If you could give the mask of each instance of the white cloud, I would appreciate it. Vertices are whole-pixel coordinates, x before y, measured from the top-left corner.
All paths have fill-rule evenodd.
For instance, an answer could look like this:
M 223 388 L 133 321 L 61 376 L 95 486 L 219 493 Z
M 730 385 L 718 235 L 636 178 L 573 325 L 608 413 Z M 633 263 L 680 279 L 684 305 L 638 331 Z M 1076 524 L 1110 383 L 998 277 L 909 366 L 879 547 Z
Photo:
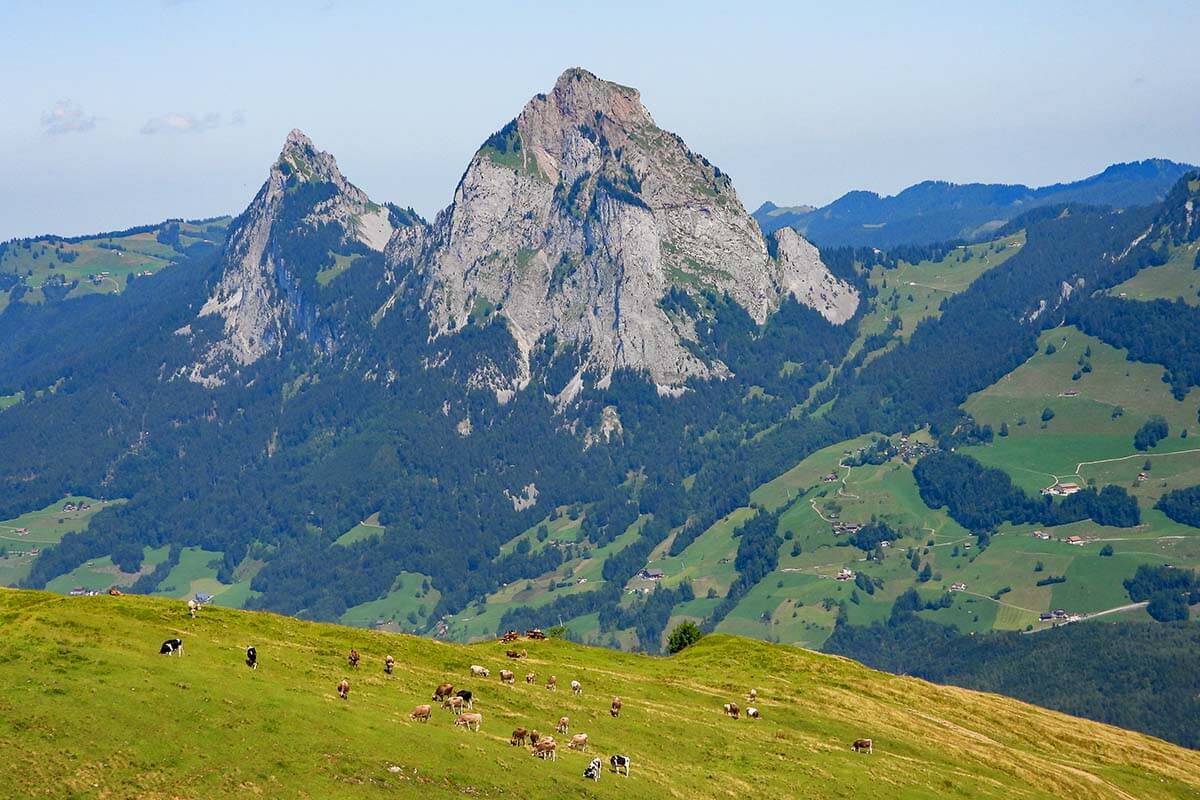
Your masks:
M 74 132 L 83 132 L 95 128 L 97 117 L 86 115 L 83 109 L 78 103 L 68 100 L 59 100 L 53 108 L 41 114 L 41 122 L 44 132 L 48 134 L 62 134 Z
M 220 125 L 220 115 L 214 112 L 199 116 L 187 113 L 178 113 L 172 112 L 150 119 L 141 128 L 142 133 L 148 135 L 164 134 L 197 133 L 213 129 Z

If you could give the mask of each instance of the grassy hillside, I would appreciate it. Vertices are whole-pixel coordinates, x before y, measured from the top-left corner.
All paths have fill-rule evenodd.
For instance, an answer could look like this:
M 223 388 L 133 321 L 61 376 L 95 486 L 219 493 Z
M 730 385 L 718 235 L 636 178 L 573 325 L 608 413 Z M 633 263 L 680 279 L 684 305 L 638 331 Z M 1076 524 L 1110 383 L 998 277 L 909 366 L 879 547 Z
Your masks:
M 1006 699 L 879 673 L 846 660 L 719 634 L 668 660 L 556 642 L 525 642 L 529 660 L 511 663 L 498 642 L 464 646 L 212 607 L 192 621 L 179 601 L 137 597 L 69 598 L 43 593 L 2 590 L 0 594 L 0 683 L 11 688 L 0 699 L 0 796 L 77 797 L 426 797 L 833 797 L 1176 798 L 1200 796 L 1200 755 L 1139 734 L 1071 718 Z M 484 720 L 481 733 L 456 730 L 441 710 L 428 725 L 410 722 L 407 715 L 443 679 L 474 690 Z M 571 716 L 571 732 L 588 732 L 594 753 L 561 752 L 557 763 L 539 761 L 506 740 L 516 724 L 548 731 L 561 714 Z M 585 782 L 580 773 L 590 757 L 616 752 L 632 757 L 632 777 Z M 724 701 L 742 701 L 751 686 L 759 690 L 762 721 L 727 719 L 719 708 Z M 505 666 L 538 672 L 539 685 L 502 687 L 495 676 Z M 159 642 L 177 634 L 187 643 L 182 659 L 157 655 Z M 848 746 L 859 735 L 875 739 L 875 755 L 855 755 Z M 261 668 L 251 672 L 241 663 L 246 644 L 258 647 Z M 362 667 L 351 672 L 344 659 L 351 646 L 363 653 Z M 338 700 L 333 687 L 344 676 L 352 682 L 349 701 Z M 492 668 L 490 680 L 468 679 L 472 662 Z M 613 693 L 625 701 L 619 720 L 607 714 Z M 564 689 L 549 693 L 540 682 L 555 673 Z M 394 676 L 382 673 L 383 655 L 398 658 Z M 571 678 L 583 682 L 584 694 L 574 698 L 565 687 Z

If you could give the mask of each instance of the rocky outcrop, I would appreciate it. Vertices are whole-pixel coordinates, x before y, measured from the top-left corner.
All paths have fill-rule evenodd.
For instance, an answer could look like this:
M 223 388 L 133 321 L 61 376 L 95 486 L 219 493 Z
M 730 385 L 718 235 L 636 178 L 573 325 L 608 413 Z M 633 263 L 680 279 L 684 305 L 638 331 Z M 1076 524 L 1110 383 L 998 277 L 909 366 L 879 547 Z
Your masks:
M 604 383 L 615 368 L 645 370 L 661 388 L 677 387 L 690 377 L 727 375 L 726 365 L 703 358 L 686 343 L 695 339 L 694 318 L 664 310 L 661 301 L 672 286 L 697 296 L 705 289 L 728 294 L 761 324 L 788 293 L 839 324 L 849 318 L 858 304 L 854 289 L 830 275 L 813 246 L 791 230 L 780 235 L 773 259 L 758 226 L 743 208 L 728 176 L 674 135 L 657 127 L 636 90 L 600 79 L 582 69 L 567 70 L 549 94 L 535 96 L 514 121 L 486 141 L 470 163 L 456 191 L 452 206 L 438 217 L 424 268 L 427 276 L 425 297 L 437 334 L 447 334 L 492 311 L 503 315 L 524 356 L 545 336 L 577 344 L 586 355 L 582 367 Z
M 332 155 L 316 150 L 310 139 L 297 129 L 290 132 L 279 157 L 252 203 L 231 227 L 223 257 L 221 278 L 198 316 L 221 319 L 221 335 L 207 344 L 200 359 L 191 366 L 187 377 L 205 385 L 220 385 L 231 370 L 280 351 L 286 336 L 301 322 L 298 329 L 311 335 L 314 329 L 297 294 L 295 276 L 278 254 L 277 237 L 295 234 L 295 225 L 311 227 L 329 223 L 340 225 L 346 240 L 356 240 L 374 250 L 383 251 L 393 237 L 394 228 L 387 208 L 376 204 L 342 176 Z M 290 197 L 297 202 L 307 202 L 299 192 L 304 186 L 325 188 L 311 193 L 311 205 L 301 210 L 298 222 L 281 231 L 281 210 Z

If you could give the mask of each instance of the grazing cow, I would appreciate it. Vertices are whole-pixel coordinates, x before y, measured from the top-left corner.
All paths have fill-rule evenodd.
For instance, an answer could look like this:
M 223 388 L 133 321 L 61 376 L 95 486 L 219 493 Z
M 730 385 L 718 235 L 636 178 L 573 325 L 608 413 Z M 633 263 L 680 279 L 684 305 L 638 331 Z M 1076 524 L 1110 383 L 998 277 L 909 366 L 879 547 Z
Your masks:
M 454 712 L 462 714 L 464 702 L 462 697 L 456 696 L 452 696 L 445 699 L 442 704 L 442 709 L 448 709 Z
M 557 690 L 557 683 L 556 676 L 550 675 L 547 681 L 546 688 L 549 690 Z
M 393 673 L 395 662 L 394 656 L 388 655 L 385 658 L 385 673 L 389 675 Z
M 855 740 L 852 745 L 853 752 L 865 752 L 869 754 L 873 753 L 873 743 L 871 739 L 867 738 L 861 738 Z
M 536 681 L 536 676 L 534 672 L 527 672 L 525 678 L 525 682 L 528 684 L 532 684 Z
M 527 731 L 524 727 L 519 727 L 514 730 L 510 739 L 510 745 L 515 746 L 525 746 L 527 735 Z
M 752 702 L 757 700 L 757 690 L 752 688 L 749 692 L 748 699 Z
M 590 779 L 594 781 L 598 781 L 602 770 L 602 762 L 600 758 L 594 758 L 585 770 L 583 774 L 586 779 Z
M 111 586 L 107 593 L 111 596 L 121 596 L 123 594 L 119 588 L 115 586 Z
M 573 695 L 582 695 L 582 686 L 579 681 L 575 680 L 570 681 L 570 685 Z
M 257 657 L 256 648 L 252 646 L 248 646 L 246 652 L 246 665 L 252 669 L 257 669 Z
M 507 657 L 515 659 L 523 658 L 527 656 L 527 651 L 523 649 L 519 651 L 510 649 L 506 651 Z
M 610 758 L 610 764 L 614 772 L 618 774 L 623 774 L 628 778 L 631 760 L 628 756 L 622 755 L 612 755 Z
M 453 693 L 453 685 L 450 683 L 442 683 L 435 690 L 432 700 L 436 701 L 440 701 L 449 696 Z
M 587 749 L 588 743 L 588 735 L 584 733 L 573 735 L 567 747 L 571 749 L 582 751 Z
M 619 716 L 622 705 L 621 701 L 619 696 L 615 696 L 612 701 L 611 706 L 611 715 L 615 718 Z
M 499 672 L 500 682 L 511 685 L 515 683 L 515 675 L 511 670 L 503 669 Z
M 349 683 L 347 679 L 343 679 L 337 686 L 337 691 L 340 698 L 347 701 L 349 695 L 350 687 Z
M 556 731 L 560 734 L 567 734 L 569 727 L 569 718 L 566 716 L 562 716 L 558 721 Z
M 753 719 L 761 719 L 759 711 L 756 707 L 750 706 L 752 707 L 747 707 L 746 712 L 747 717 Z
M 726 703 L 723 707 L 724 712 L 732 718 L 738 720 L 740 712 L 739 706 L 735 703 Z
M 488 678 L 491 672 L 485 667 L 478 665 L 470 665 L 470 672 L 472 677 L 481 678 Z
M 419 721 L 427 723 L 430 719 L 432 710 L 431 706 L 427 704 L 415 706 L 410 715 L 410 720 Z
M 540 740 L 533 750 L 533 754 L 539 758 L 544 759 L 557 760 L 557 744 L 553 739 L 548 738 Z
M 482 715 L 478 713 L 463 713 L 458 716 L 454 723 L 454 727 L 463 727 L 468 730 L 479 731 L 482 723 Z
M 195 599 L 189 599 L 187 605 L 191 618 L 196 618 L 199 606 Z
M 463 690 L 456 691 L 456 696 L 462 699 L 463 702 L 469 710 L 473 710 L 473 693 L 469 690 Z
M 529 740 L 531 746 L 536 746 L 541 739 L 542 739 L 542 735 L 535 729 L 529 732 Z
M 170 655 L 175 654 L 181 656 L 183 655 L 183 643 L 181 639 L 177 638 L 173 638 L 163 642 L 160 648 L 160 654 Z
M 348 655 L 348 663 L 351 668 L 357 668 L 360 660 L 360 655 L 357 650 L 352 648 Z

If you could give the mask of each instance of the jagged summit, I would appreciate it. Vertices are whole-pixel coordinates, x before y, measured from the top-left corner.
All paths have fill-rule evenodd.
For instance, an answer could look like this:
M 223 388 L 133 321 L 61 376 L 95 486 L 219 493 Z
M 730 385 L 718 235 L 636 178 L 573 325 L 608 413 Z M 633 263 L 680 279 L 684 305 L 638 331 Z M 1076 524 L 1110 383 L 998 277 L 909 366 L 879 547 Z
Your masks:
M 673 286 L 698 295 L 705 289 L 728 294 L 761 324 L 789 292 L 837 323 L 849 318 L 858 304 L 854 289 L 830 276 L 816 252 L 798 237 L 783 244 L 784 259 L 772 259 L 759 227 L 745 211 L 728 176 L 675 135 L 659 128 L 634 89 L 604 80 L 575 67 L 561 74 L 550 93 L 535 95 L 514 120 L 486 140 L 469 165 L 457 189 L 453 205 L 438 218 L 426 297 L 436 329 L 444 334 L 463 326 L 478 307 L 499 308 L 525 356 L 546 335 L 579 345 L 587 354 L 577 373 L 592 372 L 603 383 L 616 367 L 646 370 L 663 389 L 680 386 L 688 377 L 726 375 L 726 365 L 699 357 L 688 343 L 695 340 L 695 317 L 666 311 L 659 302 Z
M 372 202 L 367 195 L 344 178 L 331 154 L 318 150 L 304 133 L 294 128 L 288 135 L 279 156 L 271 168 L 267 179 L 246 211 L 232 224 L 222 261 L 222 276 L 198 317 L 216 316 L 223 320 L 222 336 L 208 345 L 202 357 L 189 370 L 188 377 L 204 384 L 219 384 L 230 370 L 281 350 L 286 335 L 302 312 L 303 297 L 295 290 L 298 276 L 278 245 L 282 237 L 294 237 L 330 223 L 341 227 L 343 241 L 355 241 L 382 253 L 394 229 L 387 208 Z M 311 323 L 302 333 L 313 334 Z

